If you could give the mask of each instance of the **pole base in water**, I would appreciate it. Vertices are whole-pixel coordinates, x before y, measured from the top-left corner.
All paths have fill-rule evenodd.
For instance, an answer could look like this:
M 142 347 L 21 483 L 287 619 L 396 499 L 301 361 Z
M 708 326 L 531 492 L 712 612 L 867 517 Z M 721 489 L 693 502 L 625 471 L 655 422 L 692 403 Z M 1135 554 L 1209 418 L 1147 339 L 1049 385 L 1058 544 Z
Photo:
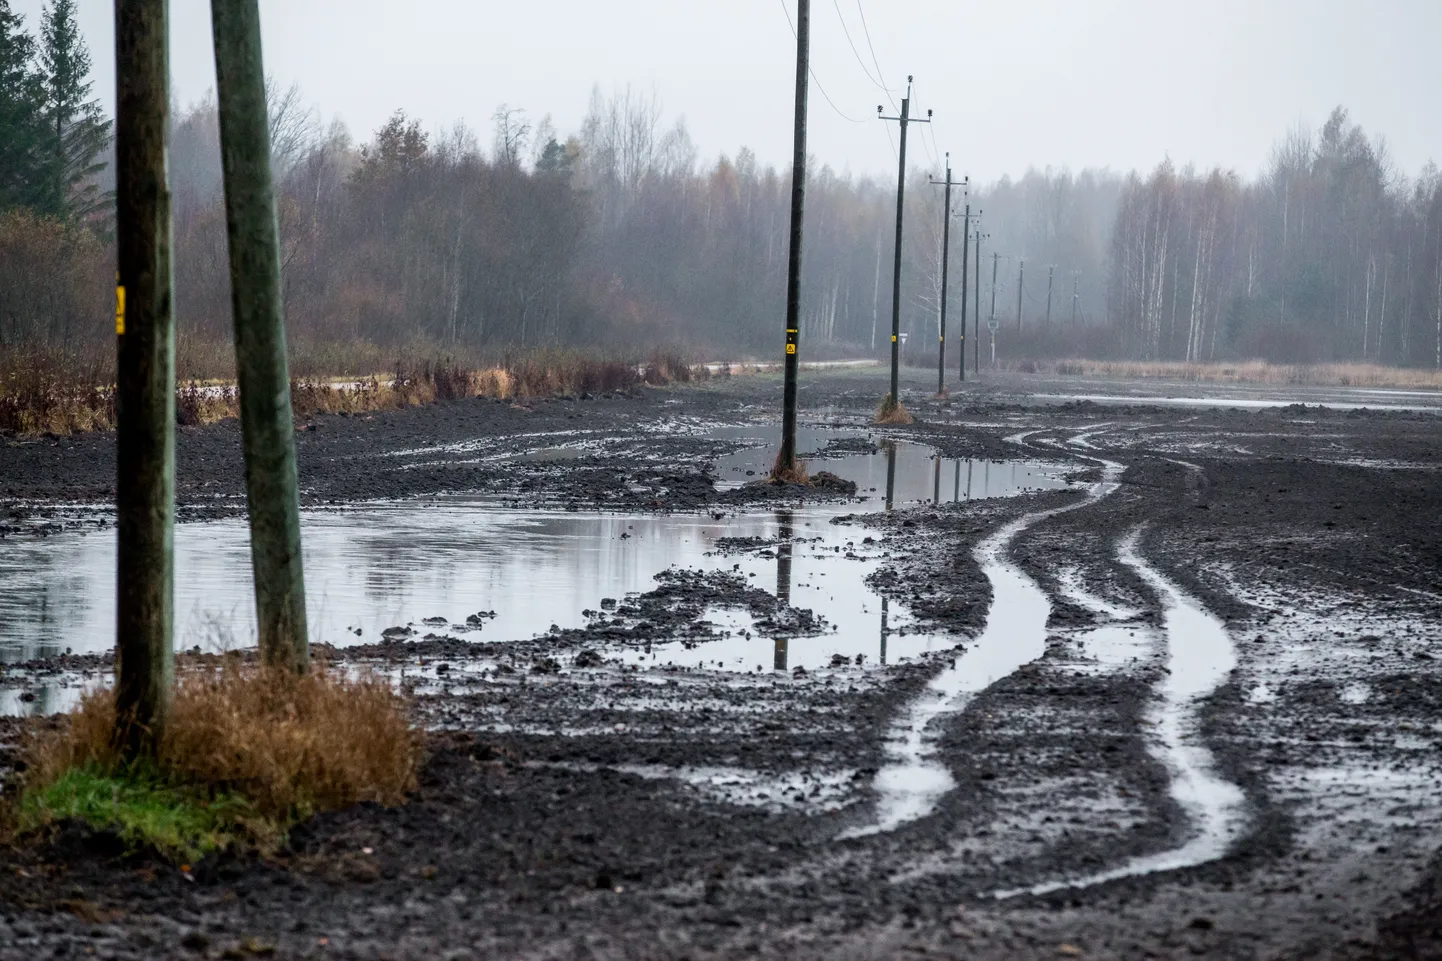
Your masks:
M 809 483 L 809 475 L 806 463 L 799 458 L 793 458 L 790 464 L 783 464 L 779 453 L 777 459 L 770 473 L 770 480 L 780 483 L 805 485 Z
M 905 425 L 914 423 L 914 418 L 898 400 L 889 393 L 883 400 L 876 414 L 875 422 L 878 424 Z

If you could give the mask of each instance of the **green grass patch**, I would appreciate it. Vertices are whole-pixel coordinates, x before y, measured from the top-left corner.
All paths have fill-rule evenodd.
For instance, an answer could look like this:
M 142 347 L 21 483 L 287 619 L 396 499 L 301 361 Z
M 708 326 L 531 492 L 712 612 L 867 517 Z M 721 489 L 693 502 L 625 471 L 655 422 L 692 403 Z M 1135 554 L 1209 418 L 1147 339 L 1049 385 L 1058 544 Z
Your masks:
M 108 774 L 93 766 L 68 770 L 60 778 L 42 789 L 27 791 L 20 802 L 20 830 L 33 832 L 69 819 L 80 820 L 95 829 L 112 831 L 134 850 L 152 848 L 173 861 L 189 863 L 226 848 L 263 846 L 282 837 L 282 827 L 258 815 L 249 801 L 237 795 L 220 793 L 208 797 L 195 790 L 170 785 L 156 775 L 136 770 Z

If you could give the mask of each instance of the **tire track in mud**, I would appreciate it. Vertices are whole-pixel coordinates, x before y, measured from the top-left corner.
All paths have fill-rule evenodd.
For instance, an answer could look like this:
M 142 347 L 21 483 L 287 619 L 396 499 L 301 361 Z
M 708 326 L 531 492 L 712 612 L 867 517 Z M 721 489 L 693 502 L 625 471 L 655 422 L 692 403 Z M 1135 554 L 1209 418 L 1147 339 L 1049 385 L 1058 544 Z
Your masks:
M 1249 823 L 1243 789 L 1219 776 L 1213 754 L 1201 741 L 1199 711 L 1204 700 L 1226 683 L 1237 664 L 1235 647 L 1224 625 L 1195 599 L 1149 564 L 1138 551 L 1142 527 L 1132 529 L 1117 545 L 1117 560 L 1136 574 L 1156 594 L 1163 608 L 1162 632 L 1167 656 L 1166 677 L 1155 692 L 1161 701 L 1149 712 L 1148 721 L 1156 735 L 1148 742 L 1148 751 L 1170 774 L 1169 793 L 1192 822 L 1187 839 L 1178 847 L 1134 857 L 1120 867 L 1079 877 L 1054 879 L 1025 888 L 993 892 L 998 899 L 1086 888 L 1130 877 L 1197 866 L 1222 857 L 1243 836 Z M 1200 465 L 1170 457 L 1162 458 L 1188 470 L 1190 479 L 1205 478 Z M 1088 440 L 1095 431 L 1073 438 L 1068 444 L 1098 450 Z
M 1169 793 L 1191 820 L 1190 836 L 1181 846 L 1133 858 L 1121 867 L 1076 878 L 1050 880 L 1027 888 L 996 892 L 995 897 L 1002 899 L 1025 894 L 1041 895 L 1057 891 L 1089 887 L 1129 877 L 1193 867 L 1222 857 L 1244 834 L 1248 820 L 1242 788 L 1220 777 L 1211 751 L 1201 742 L 1199 713 L 1202 702 L 1226 682 L 1236 665 L 1236 651 L 1224 624 L 1141 557 L 1138 548 L 1142 527 L 1130 531 L 1118 546 L 1118 559 L 1132 570 L 1160 596 L 1163 607 L 1162 631 L 1167 649 L 1166 679 L 1158 686 L 1160 701 L 1148 714 L 1156 736 L 1148 744 L 1149 753 L 1171 773 Z
M 974 556 L 991 585 L 993 601 L 984 628 L 971 645 L 928 683 L 922 694 L 907 707 L 889 737 L 885 752 L 895 760 L 879 769 L 872 785 L 878 797 L 876 823 L 843 832 L 841 838 L 860 837 L 888 832 L 932 813 L 938 800 L 956 786 L 947 767 L 938 757 L 932 725 L 948 715 L 960 713 L 981 691 L 1045 654 L 1051 603 L 1044 590 L 1018 566 L 1005 559 L 1011 544 L 1019 534 L 1040 521 L 1095 504 L 1118 488 L 1123 465 L 1095 457 L 1103 466 L 1103 478 L 1077 503 L 1024 515 L 987 537 L 974 549 Z M 1009 436 L 1007 440 L 1025 448 L 1032 431 Z M 1101 425 L 1070 440 L 1090 447 L 1085 438 L 1106 425 Z
M 1188 836 L 1181 846 L 1135 857 L 1116 868 L 1079 877 L 1054 879 L 1026 888 L 993 892 L 997 899 L 1088 887 L 1123 878 L 1196 866 L 1223 856 L 1244 833 L 1247 821 L 1243 791 L 1219 775 L 1211 751 L 1199 740 L 1199 705 L 1226 681 L 1236 664 L 1234 645 L 1221 622 L 1139 556 L 1140 526 L 1119 542 L 1116 557 L 1155 592 L 1163 608 L 1162 634 L 1167 655 L 1166 678 L 1155 691 L 1160 701 L 1149 712 L 1148 722 L 1155 732 L 1147 750 L 1170 774 L 1169 793 L 1189 818 Z M 940 718 L 964 711 L 972 699 L 996 682 L 1045 654 L 1051 601 L 1044 589 L 1005 556 L 1019 533 L 1049 518 L 1095 504 L 1117 489 L 1124 465 L 1103 458 L 1091 440 L 1112 426 L 1101 423 L 1069 438 L 1064 445 L 1099 453 L 1078 456 L 1102 465 L 1104 475 L 1083 500 L 1073 505 L 1025 515 L 991 535 L 976 548 L 975 557 L 992 585 L 993 603 L 985 627 L 971 647 L 931 681 L 893 730 L 887 751 L 898 759 L 876 774 L 877 816 L 875 824 L 843 833 L 842 838 L 881 834 L 929 815 L 942 797 L 956 786 L 927 729 Z M 1024 448 L 1035 431 L 1006 438 Z M 919 873 L 946 869 L 940 865 Z

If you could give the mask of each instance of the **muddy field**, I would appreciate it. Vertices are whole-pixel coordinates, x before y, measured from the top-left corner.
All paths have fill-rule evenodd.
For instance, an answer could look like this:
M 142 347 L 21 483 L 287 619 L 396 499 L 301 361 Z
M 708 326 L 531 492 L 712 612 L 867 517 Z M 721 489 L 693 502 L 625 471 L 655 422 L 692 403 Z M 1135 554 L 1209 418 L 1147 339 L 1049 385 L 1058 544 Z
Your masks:
M 188 876 L 75 829 L 53 846 L 0 853 L 0 957 L 709 958 L 1442 958 L 1442 418 L 1428 396 L 990 380 L 933 400 L 920 370 L 903 398 L 919 422 L 882 431 L 868 424 L 885 382 L 879 371 L 807 373 L 800 399 L 813 476 L 836 475 L 810 489 L 758 485 L 781 388 L 773 376 L 723 378 L 701 387 L 525 403 L 463 402 L 368 417 L 319 417 L 297 435 L 316 583 L 331 584 L 331 620 L 316 616 L 330 659 L 388 671 L 414 690 L 420 719 L 433 733 L 421 790 L 409 806 L 328 814 L 295 831 L 282 857 L 201 864 Z M 34 600 L 103 592 L 113 470 L 111 437 L 0 440 L 0 628 L 0 705 L 17 714 L 58 706 L 105 673 L 104 606 Z M 239 428 L 225 424 L 180 431 L 178 492 L 186 551 L 177 588 L 201 599 L 228 588 L 206 578 L 205 557 L 234 558 L 243 502 Z M 383 569 L 346 554 L 363 529 Z M 364 617 L 342 604 L 353 569 Z

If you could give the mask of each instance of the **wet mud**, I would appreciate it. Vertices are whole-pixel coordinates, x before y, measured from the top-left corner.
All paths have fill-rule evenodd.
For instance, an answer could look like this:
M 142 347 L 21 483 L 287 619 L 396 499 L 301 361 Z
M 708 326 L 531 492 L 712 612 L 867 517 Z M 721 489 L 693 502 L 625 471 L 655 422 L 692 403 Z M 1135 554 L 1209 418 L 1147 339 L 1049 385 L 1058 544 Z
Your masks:
M 369 549 L 410 580 L 375 573 L 349 609 L 375 608 L 360 633 L 321 638 L 331 662 L 385 672 L 412 691 L 431 751 L 416 799 L 396 811 L 366 806 L 315 818 L 275 858 L 227 857 L 181 872 L 77 827 L 0 854 L 0 957 L 423 957 L 592 958 L 1439 957 L 1442 772 L 1442 421 L 1429 411 L 1274 405 L 1149 403 L 1144 390 L 970 385 L 937 402 L 919 373 L 904 399 L 919 423 L 880 431 L 867 423 L 883 381 L 865 371 L 809 377 L 802 394 L 808 460 L 857 488 L 760 485 L 777 380 L 739 377 L 700 388 L 520 405 L 458 403 L 364 418 L 323 418 L 298 436 L 309 516 L 345 528 L 353 516 L 393 515 L 397 535 Z M 99 437 L 0 444 L 0 550 L 80 551 L 106 533 L 110 440 Z M 9 714 L 43 713 L 106 675 L 106 639 L 79 614 L 55 617 L 49 647 L 16 648 L 0 678 Z M 548 610 L 518 586 L 471 592 L 486 576 L 474 544 L 528 540 L 568 557 L 601 531 L 624 576 L 591 582 L 571 573 Z M 209 538 L 236 522 L 241 482 L 238 432 L 222 425 L 182 433 L 180 495 L 186 525 Z M 1037 471 L 1009 489 L 964 491 L 977 472 Z M 18 732 L 31 720 L 0 720 L 0 764 L 13 765 Z M 418 572 L 450 565 L 460 585 L 425 588 Z M 541 510 L 550 528 L 484 527 Z M 991 649 L 984 678 L 968 668 Z

